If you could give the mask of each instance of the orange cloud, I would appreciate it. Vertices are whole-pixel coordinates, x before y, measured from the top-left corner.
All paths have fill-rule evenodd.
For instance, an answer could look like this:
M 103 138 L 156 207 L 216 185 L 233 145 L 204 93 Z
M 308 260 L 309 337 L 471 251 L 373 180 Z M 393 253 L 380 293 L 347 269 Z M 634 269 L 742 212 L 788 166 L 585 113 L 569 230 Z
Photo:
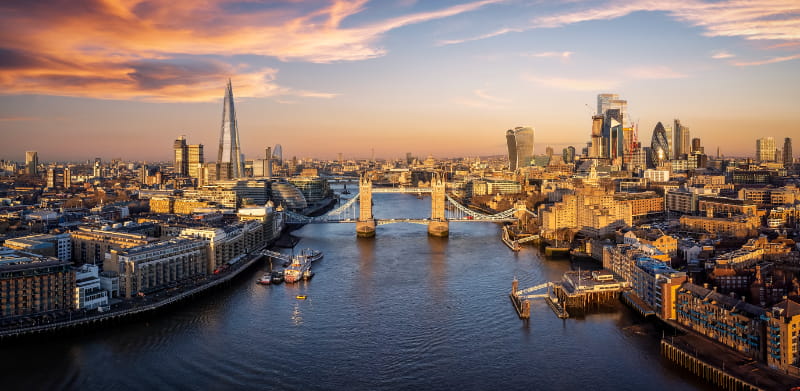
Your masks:
M 232 55 L 252 55 L 272 57 L 285 61 L 303 61 L 320 63 L 363 60 L 384 55 L 385 51 L 376 44 L 386 32 L 403 26 L 447 17 L 474 10 L 501 0 L 486 0 L 457 5 L 435 11 L 415 13 L 354 27 L 342 27 L 344 19 L 364 11 L 367 0 L 341 0 L 279 3 L 254 3 L 211 0 L 200 2 L 177 2 L 170 0 L 91 0 L 76 2 L 57 0 L 28 2 L 11 0 L 0 4 L 0 35 L 4 36 L 0 49 L 0 87 L 5 94 L 25 93 L 164 101 L 200 101 L 218 99 L 220 81 L 232 75 L 238 96 L 259 96 L 333 97 L 334 93 L 298 90 L 282 86 L 276 82 L 277 70 L 272 68 L 253 69 L 228 63 Z

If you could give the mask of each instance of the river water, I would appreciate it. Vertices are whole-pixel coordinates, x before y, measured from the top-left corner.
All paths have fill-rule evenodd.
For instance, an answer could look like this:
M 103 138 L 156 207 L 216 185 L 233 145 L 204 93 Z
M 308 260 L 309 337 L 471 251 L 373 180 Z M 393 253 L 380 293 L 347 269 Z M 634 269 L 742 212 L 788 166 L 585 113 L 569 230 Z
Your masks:
M 686 390 L 707 388 L 703 383 L 660 358 L 652 326 L 622 306 L 561 321 L 542 300 L 533 302 L 531 319 L 526 323 L 518 318 L 507 295 L 515 275 L 523 288 L 559 278 L 563 272 L 576 267 L 598 267 L 591 263 L 576 265 L 567 260 L 549 260 L 530 246 L 515 254 L 501 243 L 499 227 L 493 223 L 451 223 L 449 238 L 428 238 L 425 225 L 397 224 L 378 226 L 375 239 L 357 239 L 352 224 L 311 224 L 293 233 L 303 238 L 297 249 L 308 247 L 322 250 L 326 257 L 314 264 L 315 279 L 295 285 L 260 286 L 254 283 L 268 265 L 247 271 L 233 285 L 167 311 L 155 317 L 86 333 L 0 347 L 0 377 L 3 389 L 270 389 L 293 390 L 579 390 Z M 374 209 L 377 218 L 405 217 L 422 218 L 430 214 L 430 199 L 406 194 L 375 194 Z M 307 300 L 297 300 L 298 294 L 307 295 Z

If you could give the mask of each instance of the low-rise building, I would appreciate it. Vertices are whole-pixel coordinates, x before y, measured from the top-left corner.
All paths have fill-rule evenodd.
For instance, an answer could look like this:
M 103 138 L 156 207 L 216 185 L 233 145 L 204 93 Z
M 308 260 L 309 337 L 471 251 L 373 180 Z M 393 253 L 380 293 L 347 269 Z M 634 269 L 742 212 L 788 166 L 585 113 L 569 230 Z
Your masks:
M 85 264 L 80 267 L 75 269 L 76 284 L 75 295 L 75 309 L 92 309 L 100 307 L 104 307 L 108 305 L 109 293 L 101 286 L 99 271 L 99 267 L 95 265 Z
M 766 311 L 766 362 L 770 367 L 784 371 L 796 376 L 800 375 L 800 353 L 798 349 L 800 342 L 798 335 L 800 331 L 800 297 L 792 296 L 774 305 Z
M 68 261 L 61 260 L 0 246 L 0 317 L 9 317 L 44 313 L 54 311 L 74 309 L 75 274 Z
M 70 261 L 72 258 L 72 248 L 71 237 L 69 233 L 61 234 L 48 234 L 30 235 L 6 240 L 4 246 L 14 249 L 26 251 L 41 255 L 56 257 L 61 260 Z
M 658 216 L 664 213 L 664 197 L 660 196 L 655 191 L 645 191 L 647 192 L 631 193 L 619 192 L 614 194 L 614 198 L 617 202 L 625 204 L 630 204 L 633 219 Z
M 171 283 L 177 283 L 197 277 L 205 276 L 208 272 L 207 245 L 204 241 L 184 238 L 176 238 L 165 241 L 124 249 L 111 249 L 110 253 L 104 263 L 104 270 L 117 272 L 119 276 L 119 283 L 120 295 L 126 298 L 130 298 L 139 293 L 147 293 L 168 287 Z
M 684 230 L 697 233 L 704 233 L 726 237 L 745 238 L 756 235 L 756 231 L 760 224 L 760 219 L 755 216 L 737 216 L 725 218 L 721 218 L 700 216 L 681 216 L 680 221 L 681 228 Z
M 108 229 L 95 229 L 82 227 L 75 231 L 70 233 L 72 242 L 72 259 L 78 266 L 85 263 L 98 264 L 103 264 L 106 255 L 112 249 L 122 249 L 145 245 L 157 240 L 153 238 L 150 238 L 143 234 L 130 233 L 113 231 Z
M 677 291 L 675 307 L 676 311 L 676 321 L 686 327 L 709 338 L 758 360 L 764 360 L 761 353 L 764 340 L 762 330 L 762 318 L 765 313 L 764 309 L 734 297 L 720 293 L 715 290 L 709 289 L 707 285 L 702 287 L 691 283 L 685 283 Z

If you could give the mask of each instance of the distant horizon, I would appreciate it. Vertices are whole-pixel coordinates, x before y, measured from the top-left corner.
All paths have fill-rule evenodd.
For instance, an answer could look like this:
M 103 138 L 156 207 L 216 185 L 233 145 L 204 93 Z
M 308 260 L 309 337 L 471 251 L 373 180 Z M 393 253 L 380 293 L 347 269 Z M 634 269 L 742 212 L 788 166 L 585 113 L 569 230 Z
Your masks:
M 100 1 L 69 10 L 44 2 L 0 4 L 0 27 L 4 40 L 0 73 L 0 158 L 21 161 L 25 150 L 36 150 L 45 160 L 81 160 L 88 155 L 146 160 L 169 160 L 172 141 L 184 133 L 189 144 L 205 144 L 208 161 L 215 161 L 225 84 L 231 78 L 244 156 L 258 156 L 265 147 L 282 144 L 286 156 L 327 158 L 368 156 L 399 157 L 409 151 L 419 156 L 449 157 L 505 154 L 505 131 L 516 126 L 534 127 L 536 150 L 574 146 L 579 153 L 589 140 L 597 93 L 615 93 L 628 102 L 629 120 L 638 124 L 639 142 L 648 147 L 654 125 L 680 119 L 710 152 L 719 148 L 725 156 L 755 156 L 755 138 L 771 134 L 777 142 L 800 133 L 800 88 L 800 4 L 756 0 L 747 2 L 699 0 L 657 3 L 646 0 L 526 3 L 497 0 L 394 1 L 322 0 L 311 2 L 231 3 L 215 0 L 203 4 L 156 2 L 108 5 Z

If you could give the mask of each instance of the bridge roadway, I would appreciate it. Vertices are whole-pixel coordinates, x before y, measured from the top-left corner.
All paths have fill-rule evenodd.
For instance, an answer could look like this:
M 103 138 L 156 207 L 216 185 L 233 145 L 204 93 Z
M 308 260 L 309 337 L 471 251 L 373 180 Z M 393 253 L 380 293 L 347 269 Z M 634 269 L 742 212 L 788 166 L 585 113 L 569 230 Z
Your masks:
M 426 225 L 435 220 L 428 218 L 417 219 L 399 218 L 391 218 L 389 219 L 375 219 L 376 225 L 384 225 L 398 223 L 406 223 Z M 487 220 L 483 219 L 457 218 L 459 219 L 447 219 L 448 222 L 495 222 L 499 223 L 506 222 L 515 222 L 516 218 L 498 219 Z M 319 220 L 312 220 L 305 223 L 307 224 L 316 224 L 339 223 L 354 223 L 358 222 L 358 218 L 349 218 L 345 219 Z

